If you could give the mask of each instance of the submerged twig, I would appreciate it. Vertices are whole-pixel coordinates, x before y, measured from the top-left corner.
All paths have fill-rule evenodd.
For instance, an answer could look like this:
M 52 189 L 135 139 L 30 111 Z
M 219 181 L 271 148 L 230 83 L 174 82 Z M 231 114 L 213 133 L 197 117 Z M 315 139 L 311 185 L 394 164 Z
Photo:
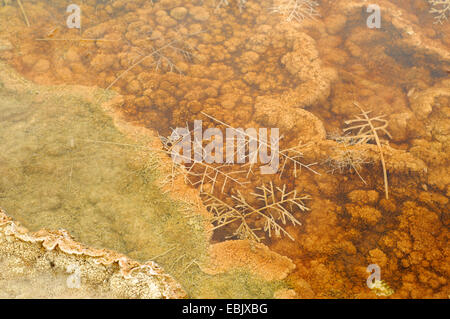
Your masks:
M 28 19 L 27 15 L 25 11 L 22 3 L 21 0 L 17 0 L 18 4 L 23 15 L 27 26 L 30 27 L 30 23 Z
M 430 13 L 435 15 L 435 24 L 443 24 L 445 19 L 446 21 L 448 18 L 447 14 L 448 15 L 450 11 L 450 0 L 428 0 L 428 1 L 432 7 L 430 10 Z
M 306 19 L 314 19 L 314 17 L 319 15 L 319 14 L 316 8 L 319 6 L 318 2 L 313 0 L 275 0 L 275 6 L 269 9 L 274 13 L 279 13 L 286 17 L 286 21 L 289 22 L 295 21 L 301 23 Z
M 94 39 L 82 38 L 78 39 L 72 38 L 73 39 L 55 38 L 38 38 L 34 40 L 37 41 L 81 41 L 79 42 L 86 41 L 95 41 L 95 42 L 99 41 L 114 42 L 119 41 L 121 40 L 107 39 Z
M 339 173 L 343 173 L 347 170 L 351 172 L 353 171 L 356 173 L 363 183 L 367 185 L 367 183 L 360 173 L 360 171 L 364 165 L 372 163 L 368 161 L 366 153 L 364 150 L 357 149 L 353 149 L 354 145 L 350 145 L 343 137 L 340 136 L 331 138 L 334 140 L 340 145 L 334 149 L 334 154 L 324 161 L 330 168 L 329 172 L 333 175 L 335 171 L 339 171 Z
M 230 171 L 228 172 L 223 169 L 226 167 L 231 167 L 231 165 L 225 164 L 218 166 L 214 166 L 200 160 L 197 160 L 188 156 L 179 154 L 173 154 L 173 148 L 182 141 L 185 136 L 180 136 L 174 133 L 172 137 L 167 138 L 165 137 L 160 137 L 162 141 L 165 152 L 170 155 L 175 155 L 178 159 L 187 164 L 187 167 L 178 162 L 173 159 L 171 169 L 172 171 L 169 177 L 172 183 L 178 172 L 183 175 L 186 183 L 199 188 L 201 192 L 205 192 L 205 184 L 211 184 L 210 188 L 207 192 L 213 193 L 215 188 L 218 183 L 218 178 L 222 179 L 221 193 L 223 193 L 228 182 L 234 183 L 239 186 L 243 186 L 249 183 L 248 181 L 241 181 L 232 175 L 242 173 L 245 171 Z M 191 134 L 191 131 L 187 128 L 187 135 Z
M 297 172 L 304 168 L 317 175 L 321 174 L 310 167 L 318 164 L 316 163 L 305 164 L 298 160 L 304 155 L 298 150 L 302 146 L 298 146 L 293 148 L 281 150 L 279 152 L 280 160 L 283 164 L 280 170 L 279 169 L 280 179 L 284 171 L 285 167 L 288 162 L 292 163 L 294 167 L 294 174 L 297 178 Z M 255 157 L 259 151 L 260 147 L 265 147 L 270 150 L 272 146 L 262 139 L 257 135 L 256 137 L 249 134 L 244 131 L 238 131 L 246 140 L 245 142 L 245 146 L 247 149 L 250 142 L 258 142 L 258 148 L 254 154 Z M 237 130 L 230 125 L 202 111 L 201 113 L 210 119 L 224 126 L 233 130 L 237 131 Z M 253 158 L 249 158 L 249 154 L 245 156 L 250 161 L 245 165 L 250 167 L 247 172 L 247 178 L 253 170 L 255 159 Z M 277 142 L 281 140 L 283 136 L 281 136 Z
M 106 89 L 110 89 L 113 85 L 125 75 L 146 60 L 152 57 L 157 57 L 158 59 L 151 65 L 156 65 L 155 69 L 157 70 L 161 65 L 162 61 L 165 61 L 168 65 L 171 71 L 176 68 L 181 75 L 181 72 L 171 60 L 162 54 L 162 51 L 168 48 L 170 48 L 175 51 L 180 52 L 187 60 L 192 58 L 192 53 L 188 52 L 189 51 L 173 46 L 177 43 L 181 41 L 180 39 L 174 39 L 158 48 L 155 49 L 151 52 L 143 57 L 133 64 L 119 75 Z M 187 37 L 191 37 L 198 34 L 205 32 L 203 31 L 204 30 L 187 35 Z
M 295 240 L 284 228 L 288 221 L 294 226 L 301 225 L 300 221 L 294 217 L 292 211 L 295 207 L 303 211 L 307 211 L 310 209 L 305 205 L 304 201 L 310 199 L 309 195 L 298 196 L 297 191 L 295 190 L 288 192 L 285 185 L 282 187 L 275 187 L 271 181 L 268 186 L 264 185 L 256 188 L 258 192 L 251 194 L 263 204 L 260 208 L 252 206 L 238 190 L 236 195 L 232 195 L 233 205 L 231 205 L 211 194 L 203 194 L 207 197 L 204 202 L 206 207 L 214 214 L 213 223 L 217 225 L 212 229 L 217 229 L 238 221 L 239 225 L 233 234 L 241 239 L 248 239 L 259 242 L 262 238 L 256 234 L 257 231 L 264 231 L 270 238 L 274 233 L 277 238 L 283 235 L 288 236 L 291 240 Z M 254 217 L 263 221 L 264 225 L 263 229 L 250 227 L 249 217 Z
M 229 0 L 217 0 L 218 4 L 217 4 L 215 9 L 216 11 L 222 7 L 223 6 L 228 6 L 229 4 Z M 241 13 L 245 7 L 247 0 L 236 0 L 238 5 L 238 7 Z
M 365 144 L 372 140 L 375 141 L 379 151 L 383 172 L 384 181 L 385 189 L 385 196 L 387 200 L 389 198 L 388 191 L 388 184 L 387 173 L 382 146 L 378 134 L 378 130 L 384 133 L 390 138 L 392 138 L 390 134 L 386 129 L 388 125 L 388 121 L 384 119 L 384 115 L 378 116 L 372 118 L 368 116 L 372 111 L 364 111 L 362 107 L 358 103 L 354 102 L 354 104 L 361 112 L 361 114 L 352 120 L 345 121 L 345 124 L 350 126 L 344 129 L 344 132 L 352 132 L 356 131 L 356 135 L 346 137 L 342 137 L 349 139 L 350 143 L 354 145 L 359 144 Z M 378 121 L 378 125 L 374 124 Z

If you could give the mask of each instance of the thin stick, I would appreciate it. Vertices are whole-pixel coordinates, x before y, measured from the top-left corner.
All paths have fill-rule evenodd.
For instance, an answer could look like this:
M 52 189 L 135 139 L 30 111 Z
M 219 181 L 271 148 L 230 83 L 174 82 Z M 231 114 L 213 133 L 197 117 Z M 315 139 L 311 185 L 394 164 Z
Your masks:
M 175 39 L 166 44 L 159 48 L 153 51 L 149 54 L 145 56 L 132 65 L 118 76 L 106 89 L 107 90 L 111 88 L 114 84 L 126 74 L 139 65 L 145 60 L 157 54 L 161 54 L 159 53 L 166 48 L 171 46 L 171 45 L 180 41 Z M 192 36 L 203 32 L 204 31 L 200 31 L 189 35 L 187 36 Z
M 73 39 L 55 38 L 37 38 L 39 39 L 35 39 L 35 41 L 107 41 L 112 42 L 119 41 L 121 40 L 107 39 Z
M 318 175 L 322 175 L 311 168 L 310 166 L 317 164 L 318 163 L 309 164 L 307 165 L 302 163 L 294 158 L 293 158 L 286 154 L 288 150 L 283 150 L 278 152 L 286 161 L 291 161 L 295 164 L 293 165 L 298 165 L 307 169 L 313 173 Z M 255 140 L 259 143 L 258 152 L 259 150 L 262 145 L 270 149 L 273 148 L 269 144 L 254 137 L 245 132 L 241 133 L 246 136 L 249 140 L 250 141 L 255 141 Z M 214 121 L 227 127 L 232 129 L 233 130 L 237 130 L 228 124 L 202 111 L 201 112 L 202 114 Z M 253 164 L 250 163 L 250 170 L 252 170 Z M 278 140 L 278 143 L 283 137 L 282 135 Z M 248 178 L 248 173 L 247 176 Z
M 178 41 L 173 41 L 169 43 L 160 48 L 145 56 L 132 65 L 118 76 L 106 89 L 107 90 L 111 88 L 114 84 L 126 74 L 140 64 L 145 60 L 154 55 L 158 53 L 165 48 Z
M 25 21 L 28 27 L 30 27 L 30 23 L 27 16 L 23 6 L 21 0 L 17 0 L 19 6 L 25 19 Z
M 176 248 L 177 247 L 173 247 L 168 250 L 156 256 L 151 258 L 150 260 L 156 260 L 156 259 L 161 257 L 167 254 Z
M 371 119 L 368 117 L 366 112 L 355 102 L 354 101 L 355 106 L 356 106 L 360 109 L 371 129 L 373 133 L 374 137 L 375 140 L 379 150 L 382 166 L 384 178 L 385 191 L 385 195 L 386 199 L 389 199 L 388 190 L 388 185 L 387 172 L 383 153 L 380 141 L 377 133 L 375 128 L 372 123 Z
M 196 259 L 193 259 L 183 270 L 180 274 L 182 274 L 194 264 L 195 264 L 199 265 L 198 264 L 196 261 Z
M 366 186 L 367 184 L 367 183 L 360 174 L 356 167 L 356 164 L 355 166 L 352 160 L 350 162 L 351 167 L 352 167 L 359 177 L 364 183 Z M 348 156 L 349 151 L 347 147 L 344 142 L 343 146 L 344 145 L 345 150 Z

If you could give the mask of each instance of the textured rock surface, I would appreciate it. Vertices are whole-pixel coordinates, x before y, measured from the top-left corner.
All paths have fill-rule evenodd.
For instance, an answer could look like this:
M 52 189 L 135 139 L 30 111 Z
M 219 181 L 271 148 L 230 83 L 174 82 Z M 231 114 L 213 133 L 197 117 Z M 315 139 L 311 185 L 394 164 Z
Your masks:
M 101 250 L 89 248 L 73 240 L 66 231 L 42 231 L 31 233 L 7 216 L 4 211 L 0 211 L 0 297 L 5 298 L 17 297 L 24 298 L 173 298 L 184 298 L 186 294 L 178 283 L 155 263 L 151 262 L 143 264 L 134 261 L 123 255 L 107 250 Z

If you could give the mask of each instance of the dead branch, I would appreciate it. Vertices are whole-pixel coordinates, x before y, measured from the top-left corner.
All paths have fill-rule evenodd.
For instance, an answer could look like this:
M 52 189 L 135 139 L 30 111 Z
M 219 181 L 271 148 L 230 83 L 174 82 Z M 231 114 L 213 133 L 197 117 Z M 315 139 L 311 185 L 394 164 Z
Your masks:
M 233 234 L 241 239 L 248 239 L 260 242 L 262 238 L 258 236 L 256 232 L 262 230 L 271 238 L 273 234 L 277 237 L 286 236 L 293 240 L 294 239 L 283 227 L 290 222 L 293 226 L 302 225 L 294 216 L 292 211 L 296 208 L 302 211 L 307 211 L 310 209 L 305 205 L 304 201 L 310 199 L 309 195 L 298 196 L 296 190 L 287 192 L 284 184 L 282 188 L 274 186 L 272 182 L 267 186 L 263 185 L 256 188 L 258 192 L 252 194 L 258 200 L 263 203 L 261 207 L 255 207 L 248 203 L 244 196 L 238 191 L 231 197 L 234 205 L 230 205 L 211 194 L 206 194 L 205 206 L 214 214 L 213 222 L 215 225 L 214 230 L 236 222 L 239 224 Z M 250 227 L 249 216 L 263 221 L 264 225 L 263 229 Z
M 373 117 L 369 117 L 370 111 L 364 111 L 362 107 L 358 103 L 354 102 L 354 104 L 362 113 L 354 118 L 356 119 L 345 121 L 345 125 L 351 125 L 344 129 L 344 132 L 350 132 L 354 134 L 343 138 L 343 139 L 348 141 L 350 145 L 366 144 L 371 141 L 374 140 L 378 148 L 383 171 L 385 190 L 385 196 L 387 200 L 389 198 L 388 191 L 388 183 L 387 172 L 384 157 L 382 146 L 379 138 L 378 131 L 386 134 L 389 138 L 393 138 L 386 129 L 388 125 L 388 121 L 384 119 L 384 115 Z

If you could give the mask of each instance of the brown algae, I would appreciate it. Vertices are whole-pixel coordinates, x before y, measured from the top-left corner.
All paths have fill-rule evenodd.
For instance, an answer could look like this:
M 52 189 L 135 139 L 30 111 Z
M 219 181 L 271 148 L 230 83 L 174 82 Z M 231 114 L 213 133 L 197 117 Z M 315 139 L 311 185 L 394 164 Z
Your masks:
M 271 185 L 309 195 L 308 212 L 294 211 L 294 216 L 302 226 L 285 225 L 291 238 L 265 237 L 263 241 L 272 251 L 288 258 L 283 273 L 296 293 L 279 291 L 274 295 L 307 298 L 447 298 L 449 294 L 448 201 L 450 194 L 449 122 L 450 84 L 447 71 L 450 66 L 450 23 L 435 10 L 443 9 L 434 1 L 420 0 L 376 1 L 381 11 L 381 29 L 367 27 L 367 2 L 356 0 L 317 1 L 121 0 L 105 1 L 87 0 L 82 3 L 83 25 L 82 30 L 71 30 L 64 26 L 66 3 L 30 0 L 22 3 L 31 26 L 29 28 L 16 1 L 0 8 L 0 57 L 26 78 L 41 84 L 79 84 L 113 89 L 123 97 L 114 109 L 134 124 L 153 129 L 167 137 L 173 127 L 191 125 L 194 120 L 204 120 L 208 126 L 220 126 L 219 121 L 233 127 L 278 127 L 284 136 L 281 147 L 292 158 L 299 158 L 303 165 L 290 161 L 278 177 L 248 174 L 245 186 L 227 184 L 223 194 L 212 194 L 229 205 L 231 196 L 240 192 L 245 200 L 251 201 L 258 186 Z M 25 223 L 27 218 L 39 228 L 40 213 L 52 227 L 72 227 L 71 232 L 80 241 L 117 250 L 139 260 L 153 258 L 180 281 L 191 296 L 247 296 L 262 284 L 222 269 L 220 260 L 232 257 L 254 269 L 254 260 L 277 261 L 239 252 L 247 243 L 223 241 L 229 237 L 239 238 L 233 223 L 222 227 L 207 214 L 197 215 L 198 204 L 160 200 L 161 193 L 152 186 L 159 178 L 153 157 L 136 142 L 102 129 L 78 130 L 76 136 L 63 135 L 59 141 L 36 135 L 49 145 L 35 148 L 39 141 L 27 139 L 31 155 L 18 150 L 19 163 L 11 164 L 7 176 L 19 175 L 6 181 L 12 206 L 31 211 L 26 217 L 8 208 L 9 213 Z M 388 134 L 380 134 L 379 141 L 365 141 L 356 145 L 345 144 L 345 121 L 357 115 L 356 102 L 375 117 L 386 115 Z M 16 126 L 5 119 L 9 127 L 18 130 L 34 116 L 33 109 L 10 108 L 7 114 Z M 367 265 L 376 264 L 381 268 L 384 293 L 380 294 L 366 285 Z M 44 172 L 58 174 L 62 188 L 46 190 L 36 189 L 34 176 Z M 307 19 L 289 19 L 283 5 L 293 3 L 314 4 Z M 191 248 L 196 238 L 201 248 L 186 251 L 176 244 L 193 231 L 186 244 Z M 37 196 L 33 205 L 46 208 L 37 211 L 19 204 L 20 190 L 27 202 Z M 201 262 L 207 250 L 219 259 L 205 267 Z M 49 218 L 52 210 L 73 209 L 75 213 Z M 264 228 L 260 220 L 249 216 L 249 227 Z M 263 295 L 272 295 L 273 287 L 286 284 L 278 282 L 267 285 Z M 151 214 L 143 214 L 138 203 L 152 206 Z M 91 172 L 81 161 L 101 167 L 99 172 Z M 96 124 L 103 123 L 104 115 L 94 112 Z M 102 231 L 94 234 L 92 221 L 98 224 Z M 211 247 L 208 243 L 211 227 L 215 227 Z M 226 281 L 234 276 L 244 279 L 231 284 Z M 117 207 L 126 210 L 112 213 L 107 209 Z M 148 244 L 150 240 L 165 241 L 159 245 Z M 55 185 L 56 177 L 42 180 Z M 8 100 L 21 99 L 11 92 Z M 187 213 L 180 220 L 177 209 Z M 218 277 L 204 276 L 200 269 Z M 69 100 L 80 101 L 80 97 L 70 96 Z M 97 194 L 94 187 L 106 188 Z M 207 189 L 199 187 L 196 194 Z

